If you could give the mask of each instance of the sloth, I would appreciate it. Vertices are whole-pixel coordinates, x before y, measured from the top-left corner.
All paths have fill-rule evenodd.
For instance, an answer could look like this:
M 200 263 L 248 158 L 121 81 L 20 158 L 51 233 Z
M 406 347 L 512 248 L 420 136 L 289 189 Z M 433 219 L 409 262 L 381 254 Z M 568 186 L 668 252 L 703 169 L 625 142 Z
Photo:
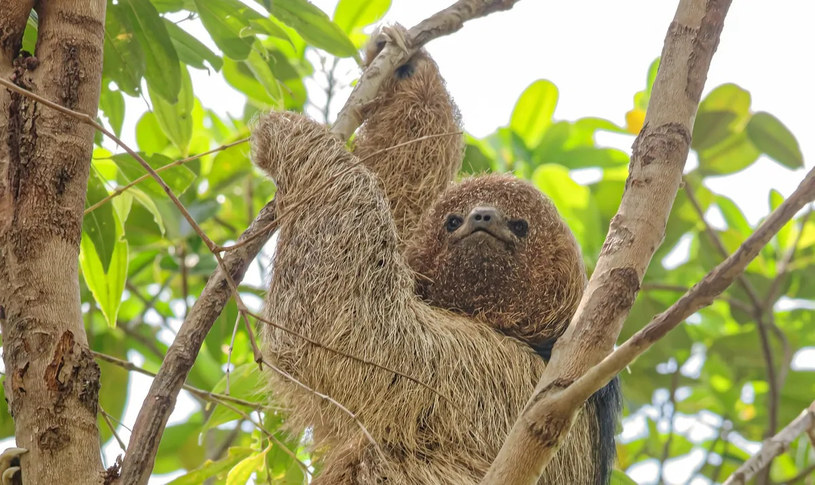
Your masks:
M 399 68 L 364 112 L 366 118 L 352 153 L 322 125 L 295 113 L 269 113 L 258 121 L 252 135 L 253 161 L 278 184 L 278 210 L 293 212 L 281 222 L 271 282 L 264 304 L 264 318 L 339 351 L 340 355 L 273 326 L 261 326 L 264 358 L 295 379 L 271 377 L 273 391 L 288 405 L 291 428 L 311 427 L 316 446 L 323 450 L 323 467 L 314 484 L 475 484 L 481 480 L 544 370 L 553 343 L 565 329 L 582 294 L 586 278 L 577 242 L 551 202 L 531 184 L 507 175 L 480 176 L 450 185 L 462 162 L 459 116 L 432 59 L 422 50 Z M 614 457 L 614 431 L 619 405 L 619 389 L 615 382 L 589 399 L 539 483 L 608 484 Z M 354 416 L 303 387 L 298 382 L 343 404 Z M 398 375 L 348 356 L 400 371 Z M 379 40 L 368 51 L 369 60 L 383 44 Z M 385 34 L 400 35 L 394 28 Z

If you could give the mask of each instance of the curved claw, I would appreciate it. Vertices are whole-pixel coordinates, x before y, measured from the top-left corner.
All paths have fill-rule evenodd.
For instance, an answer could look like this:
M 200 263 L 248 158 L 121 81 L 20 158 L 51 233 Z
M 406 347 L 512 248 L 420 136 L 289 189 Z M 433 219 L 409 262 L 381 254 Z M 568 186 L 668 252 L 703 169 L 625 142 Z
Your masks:
M 13 485 L 13 481 L 14 476 L 20 472 L 20 466 L 14 466 L 6 469 L 2 474 L 2 485 Z
M 20 456 L 28 452 L 28 449 L 14 447 L 4 450 L 0 457 L 0 472 L 2 472 L 1 481 L 2 485 L 13 485 L 13 478 L 20 472 L 19 461 Z
M 381 35 L 384 36 L 387 42 L 395 44 L 398 47 L 404 52 L 408 52 L 407 41 L 407 30 L 400 25 L 393 25 L 389 26 L 382 26 Z

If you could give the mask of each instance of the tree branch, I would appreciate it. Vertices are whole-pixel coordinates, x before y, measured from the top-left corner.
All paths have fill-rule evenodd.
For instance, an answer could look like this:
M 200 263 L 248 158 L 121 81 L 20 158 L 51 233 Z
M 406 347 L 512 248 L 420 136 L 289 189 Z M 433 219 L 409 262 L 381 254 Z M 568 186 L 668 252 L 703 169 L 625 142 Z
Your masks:
M 800 415 L 773 437 L 765 441 L 761 449 L 743 464 L 725 481 L 723 485 L 743 485 L 772 462 L 774 458 L 784 452 L 795 439 L 803 433 L 812 433 L 815 429 L 815 401 Z
M 511 9 L 518 0 L 459 0 L 458 2 L 426 19 L 408 31 L 403 46 L 396 43 L 388 43 L 365 70 L 354 88 L 331 130 L 336 136 L 346 141 L 363 122 L 362 108 L 376 97 L 383 82 L 391 77 L 396 68 L 405 62 L 426 43 L 438 37 L 451 34 L 461 29 L 466 21 L 485 16 L 493 12 Z
M 569 328 L 554 347 L 552 358 L 526 407 L 519 417 L 482 483 L 536 484 L 541 474 L 569 430 L 580 402 L 554 398 L 557 394 L 599 361 L 611 350 L 635 299 L 643 275 L 664 234 L 668 216 L 679 186 L 690 145 L 692 126 L 712 56 L 716 49 L 730 0 L 681 0 L 668 32 L 644 125 L 634 144 L 629 176 L 619 210 L 610 223 L 610 228 L 594 272 Z

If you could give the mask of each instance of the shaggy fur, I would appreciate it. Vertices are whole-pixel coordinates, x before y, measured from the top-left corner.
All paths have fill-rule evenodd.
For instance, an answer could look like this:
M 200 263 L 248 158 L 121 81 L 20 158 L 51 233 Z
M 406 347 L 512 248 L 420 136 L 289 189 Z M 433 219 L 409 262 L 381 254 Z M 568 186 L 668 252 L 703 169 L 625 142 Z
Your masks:
M 263 327 L 265 357 L 308 385 L 335 398 L 357 414 L 385 454 L 384 460 L 361 438 L 358 426 L 343 411 L 286 380 L 274 378 L 274 389 L 290 404 L 293 426 L 312 426 L 316 442 L 327 446 L 326 475 L 320 483 L 476 484 L 491 462 L 546 365 L 527 343 L 497 333 L 486 323 L 427 305 L 414 294 L 414 275 L 402 255 L 394 221 L 377 177 L 355 159 L 323 126 L 298 114 L 273 112 L 260 120 L 253 134 L 254 161 L 279 183 L 279 211 L 298 203 L 297 216 L 287 218 L 282 225 L 264 312 L 267 318 L 343 352 L 396 368 L 418 379 L 452 399 L 453 404 L 413 382 L 313 346 L 296 337 L 268 326 Z M 567 440 L 546 471 L 541 483 L 594 484 L 593 441 L 596 420 L 591 409 L 580 414 Z M 310 187 L 321 187 L 331 179 L 327 187 L 315 193 Z
M 459 112 L 446 90 L 436 64 L 423 49 L 396 71 L 396 76 L 384 83 L 377 98 L 363 110 L 366 120 L 356 137 L 354 154 L 382 180 L 400 239 L 405 242 L 411 237 L 422 216 L 460 170 L 463 151 L 462 137 L 458 135 L 439 136 L 412 143 L 390 150 L 383 150 L 424 136 L 455 133 L 461 131 Z M 374 35 L 365 53 L 368 64 L 381 49 L 382 41 L 380 35 Z M 397 25 L 390 28 L 392 35 L 403 35 L 404 28 Z
M 265 307 L 266 317 L 343 352 L 392 367 L 418 379 L 454 400 L 452 404 L 412 381 L 314 347 L 296 337 L 267 326 L 262 327 L 265 357 L 313 388 L 331 396 L 356 413 L 379 445 L 374 448 L 347 414 L 288 381 L 272 376 L 274 389 L 291 407 L 292 428 L 312 426 L 316 443 L 325 450 L 323 470 L 313 484 L 474 484 L 483 476 L 545 367 L 553 341 L 566 327 L 586 284 L 578 245 L 549 200 L 529 184 L 509 176 L 484 176 L 449 186 L 461 165 L 461 136 L 435 137 L 392 150 L 382 150 L 422 136 L 459 131 L 459 115 L 431 58 L 422 50 L 400 68 L 369 107 L 352 156 L 321 125 L 293 113 L 273 113 L 261 119 L 253 134 L 254 161 L 277 181 L 279 210 L 303 201 L 296 215 L 283 223 Z M 607 484 L 614 456 L 614 428 L 619 410 L 619 388 L 611 386 L 591 398 L 571 430 L 571 434 L 540 480 L 544 484 Z M 527 220 L 527 234 L 498 240 L 481 233 L 456 241 L 444 226 L 448 214 L 467 215 L 476 205 L 493 207 L 504 221 Z M 366 52 L 369 62 L 382 45 L 374 41 Z M 398 26 L 388 34 L 404 34 Z
M 570 230 L 562 220 L 554 206 L 542 193 L 529 183 L 509 175 L 488 175 L 469 179 L 453 186 L 445 192 L 424 218 L 417 234 L 409 243 L 406 254 L 409 265 L 417 272 L 417 293 L 430 304 L 475 317 L 508 334 L 534 346 L 556 339 L 564 332 L 581 298 L 586 279 L 579 248 Z M 486 232 L 477 232 L 460 240 L 444 226 L 449 216 L 465 218 L 475 207 L 494 207 L 507 221 L 522 220 L 528 224 L 528 233 L 520 238 L 508 231 L 508 241 L 501 241 Z

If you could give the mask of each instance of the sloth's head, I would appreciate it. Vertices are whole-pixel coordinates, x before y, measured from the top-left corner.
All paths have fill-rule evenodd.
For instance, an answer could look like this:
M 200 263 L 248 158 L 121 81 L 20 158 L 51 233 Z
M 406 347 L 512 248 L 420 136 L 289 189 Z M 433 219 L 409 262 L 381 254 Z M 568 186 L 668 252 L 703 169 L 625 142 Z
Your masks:
M 580 252 L 572 233 L 560 217 L 552 202 L 531 184 L 508 175 L 488 175 L 468 179 L 449 188 L 425 215 L 415 236 L 408 245 L 407 260 L 416 274 L 417 293 L 431 305 L 466 314 L 483 320 L 504 333 L 534 345 L 539 345 L 558 336 L 564 331 L 580 300 L 586 280 Z

